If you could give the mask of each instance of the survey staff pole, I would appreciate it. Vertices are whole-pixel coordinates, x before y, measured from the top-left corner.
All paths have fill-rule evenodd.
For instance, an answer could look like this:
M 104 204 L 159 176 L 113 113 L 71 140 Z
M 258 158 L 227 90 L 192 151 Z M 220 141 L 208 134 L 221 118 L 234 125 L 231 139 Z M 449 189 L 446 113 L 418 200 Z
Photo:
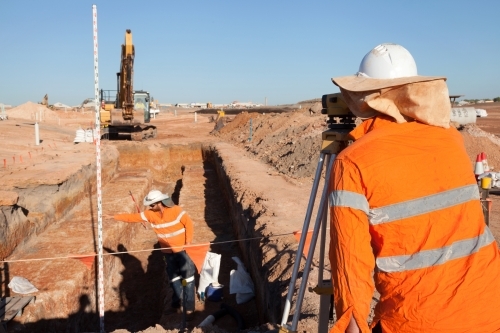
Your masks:
M 101 179 L 101 170 L 100 133 L 100 109 L 99 96 L 98 53 L 98 40 L 97 35 L 98 31 L 97 26 L 97 12 L 96 5 L 92 5 L 93 15 L 93 31 L 94 53 L 94 81 L 95 103 L 95 130 L 94 128 L 95 138 L 94 136 L 96 151 L 96 174 L 97 178 L 96 182 L 97 202 L 98 237 L 98 301 L 100 325 L 100 332 L 105 333 L 104 326 L 104 297 L 103 274 L 103 240 L 102 217 L 102 202 Z

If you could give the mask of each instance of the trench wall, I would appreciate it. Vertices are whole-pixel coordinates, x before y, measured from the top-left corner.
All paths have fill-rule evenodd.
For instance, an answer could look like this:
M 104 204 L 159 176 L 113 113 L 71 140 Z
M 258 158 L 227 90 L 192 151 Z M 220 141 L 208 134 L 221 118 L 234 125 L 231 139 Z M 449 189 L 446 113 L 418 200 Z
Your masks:
M 44 231 L 52 221 L 60 220 L 87 197 L 95 193 L 96 189 L 95 163 L 89 163 L 70 175 L 66 180 L 53 184 L 33 184 L 19 185 L 8 192 L 14 192 L 17 199 L 6 205 L 0 205 L 0 259 L 8 257 L 16 247 L 21 246 L 26 241 Z M 115 174 L 117 167 L 118 154 L 117 150 L 111 147 L 107 147 L 102 153 L 102 169 L 101 178 L 102 184 L 106 184 Z
M 202 161 L 201 143 L 195 143 L 183 145 L 170 145 L 158 143 L 147 147 L 143 145 L 138 145 L 133 142 L 125 142 L 119 146 L 120 155 L 119 168 L 126 169 L 137 169 L 144 168 L 149 169 L 155 182 L 160 187 L 167 184 L 172 180 L 177 180 L 182 178 L 182 168 L 185 164 Z
M 193 163 L 200 163 L 204 161 L 212 164 L 217 173 L 219 184 L 228 207 L 232 223 L 232 227 L 237 239 L 245 239 L 263 236 L 260 227 L 257 222 L 261 213 L 253 202 L 249 202 L 245 196 L 245 188 L 239 186 L 235 189 L 233 182 L 235 175 L 227 168 L 221 155 L 218 150 L 216 145 L 209 145 L 197 143 L 182 145 L 170 145 L 158 144 L 146 150 L 132 144 L 120 147 L 120 168 L 139 167 L 148 166 L 153 174 L 154 182 L 157 186 L 165 179 L 177 180 L 177 183 L 182 182 L 182 174 L 183 166 Z M 264 263 L 269 261 L 263 253 L 266 247 L 259 239 L 251 241 L 238 243 L 246 266 L 254 282 L 260 322 L 280 322 L 282 313 L 282 300 L 283 284 L 273 278 L 270 280 Z M 168 191 L 172 194 L 174 185 L 166 185 Z M 293 262 L 287 266 L 292 266 Z
M 275 261 L 269 260 L 267 253 L 268 248 L 262 239 L 264 235 L 263 228 L 259 221 L 262 211 L 257 208 L 259 204 L 256 200 L 246 193 L 245 183 L 235 186 L 235 178 L 239 178 L 227 166 L 216 145 L 203 146 L 203 159 L 212 163 L 218 175 L 220 186 L 226 199 L 234 230 L 237 239 L 245 239 L 258 238 L 244 242 L 238 242 L 247 269 L 251 275 L 255 287 L 256 301 L 259 313 L 259 319 L 260 323 L 271 322 L 276 323 L 281 321 L 283 299 L 282 294 L 284 285 L 272 276 L 273 267 L 267 267 L 281 260 L 287 260 L 286 255 L 287 251 L 283 251 L 284 255 L 278 259 L 273 255 Z
M 19 259 L 60 257 L 71 254 L 92 253 L 96 251 L 95 245 L 97 241 L 97 213 L 95 208 L 96 196 L 96 170 L 95 161 L 83 165 L 58 184 L 41 184 L 15 187 L 9 192 L 15 192 L 17 197 L 10 205 L 0 206 L 0 233 L 3 256 L 14 260 Z M 72 259 L 7 263 L 0 266 L 0 288 L 3 296 L 13 296 L 7 285 L 13 276 L 21 276 L 26 278 L 40 290 L 35 295 L 36 301 L 25 308 L 23 314 L 13 322 L 16 331 L 25 332 L 40 331 L 78 331 L 90 328 L 98 328 L 96 301 L 96 260 L 89 269 L 79 261 Z M 135 208 L 131 200 L 122 200 L 127 194 L 119 195 L 116 188 L 133 186 L 140 196 L 150 190 L 152 178 L 149 171 L 145 169 L 136 169 L 135 175 L 118 172 L 118 150 L 112 146 L 107 146 L 101 153 L 101 176 L 103 195 L 103 212 L 108 213 L 114 211 L 131 211 Z M 118 257 L 104 255 L 104 286 L 106 303 L 104 308 L 108 314 L 123 311 L 121 305 L 113 300 L 123 278 L 120 274 L 124 268 Z M 119 244 L 130 249 L 137 240 L 135 236 L 138 226 L 104 220 L 103 225 L 103 247 L 116 251 Z
M 142 198 L 151 187 L 163 189 L 172 193 L 175 187 L 182 183 L 183 166 L 192 163 L 210 162 L 217 172 L 220 185 L 229 208 L 234 231 L 238 239 L 262 236 L 258 220 L 260 212 L 251 207 L 252 203 L 242 199 L 245 195 L 245 186 L 234 189 L 231 171 L 227 169 L 223 159 L 216 148 L 200 143 L 172 146 L 159 143 L 147 145 L 130 142 L 124 142 L 111 147 L 103 157 L 102 183 L 109 193 L 103 193 L 104 197 L 118 197 L 110 203 L 105 202 L 104 212 L 128 208 L 131 212 L 136 208 L 128 198 L 129 185 L 120 187 L 119 183 L 136 183 L 136 199 L 140 206 Z M 77 206 L 88 205 L 91 200 L 95 200 L 95 166 L 93 163 L 83 167 L 60 184 L 35 186 L 15 189 L 19 199 L 16 205 L 0 207 L 0 236 L 2 257 L 6 257 L 18 246 L 26 240 L 43 233 L 51 221 L 63 219 L 75 209 L 82 209 L 83 214 L 96 214 Z M 74 280 L 54 281 L 57 292 L 51 291 L 52 286 L 48 286 L 45 291 L 37 295 L 37 300 L 43 301 L 27 311 L 19 320 L 29 327 L 49 329 L 62 329 L 70 327 L 88 328 L 96 326 L 95 317 L 87 315 L 96 312 L 95 270 L 87 270 L 77 263 L 72 263 L 71 267 L 58 263 L 45 273 L 49 277 L 59 270 L 66 270 L 69 276 L 74 275 Z M 260 322 L 279 322 L 281 314 L 282 286 L 268 279 L 269 275 L 264 267 L 263 243 L 259 240 L 238 242 L 245 264 L 252 277 L 255 287 Z M 115 249 L 118 242 L 128 247 L 136 241 L 134 233 L 140 226 L 129 226 L 125 224 L 110 223 L 105 221 L 105 229 L 108 233 L 104 240 L 105 246 Z M 123 267 L 117 257 L 107 256 L 105 260 L 105 274 L 108 278 L 105 282 L 105 288 L 110 295 L 120 286 L 120 271 Z M 120 304 L 107 303 L 106 311 L 120 311 Z M 81 295 L 87 295 L 86 311 L 81 312 Z M 36 271 L 39 267 L 31 264 L 30 270 Z M 20 271 L 20 275 L 29 277 L 30 273 Z M 16 266 L 12 265 L 12 273 L 16 272 Z M 76 270 L 74 274 L 69 274 L 72 269 Z M 50 317 L 52 321 L 44 323 Z M 133 176 L 126 174 L 135 172 Z

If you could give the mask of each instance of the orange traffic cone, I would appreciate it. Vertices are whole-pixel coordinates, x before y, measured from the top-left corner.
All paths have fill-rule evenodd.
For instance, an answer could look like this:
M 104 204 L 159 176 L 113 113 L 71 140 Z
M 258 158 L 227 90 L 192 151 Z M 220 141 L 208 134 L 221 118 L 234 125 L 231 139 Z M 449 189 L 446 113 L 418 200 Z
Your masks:
M 477 155 L 474 172 L 475 176 L 476 174 L 476 178 L 477 180 L 478 176 L 484 173 L 484 167 L 481 156 L 483 154 L 481 153 Z
M 490 171 L 490 169 L 487 161 L 487 157 L 485 153 L 484 152 L 480 153 L 482 154 L 482 159 L 484 172 L 486 172 Z

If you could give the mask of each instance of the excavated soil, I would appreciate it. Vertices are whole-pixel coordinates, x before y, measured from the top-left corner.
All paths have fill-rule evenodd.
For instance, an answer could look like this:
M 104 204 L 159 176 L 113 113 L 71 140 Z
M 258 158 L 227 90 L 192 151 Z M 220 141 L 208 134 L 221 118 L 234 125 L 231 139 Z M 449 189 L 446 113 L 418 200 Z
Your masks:
M 256 287 L 256 297 L 248 303 L 238 305 L 226 287 L 223 301 L 243 317 L 246 332 L 266 332 L 276 328 L 280 322 L 298 243 L 290 233 L 302 228 L 318 160 L 322 133 L 326 128 L 326 117 L 318 113 L 318 105 L 303 104 L 301 109 L 280 111 L 270 109 L 250 110 L 227 115 L 228 122 L 219 131 L 214 131 L 215 112 L 181 109 L 162 112 L 151 122 L 159 129 L 157 138 L 144 142 L 102 141 L 101 149 L 104 245 L 105 303 L 105 327 L 108 332 L 180 332 L 182 320 L 180 315 L 167 313 L 170 290 L 166 285 L 162 260 L 153 231 L 142 227 L 113 221 L 110 216 L 119 212 L 134 212 L 136 207 L 128 192 L 139 202 L 151 187 L 170 192 L 176 202 L 190 214 L 195 223 L 195 243 L 212 242 L 211 251 L 222 254 L 219 282 L 228 287 L 230 270 L 237 267 L 230 257 L 237 256 L 243 259 Z M 92 113 L 40 110 L 41 106 L 29 102 L 7 112 L 10 120 L 0 121 L 0 176 L 2 187 L 0 199 L 0 258 L 9 262 L 1 264 L 0 279 L 2 296 L 17 296 L 6 286 L 13 276 L 24 276 L 37 287 L 36 302 L 27 306 L 23 314 L 7 324 L 8 332 L 63 331 L 67 332 L 98 331 L 96 276 L 95 262 L 89 269 L 76 259 L 32 260 L 87 254 L 96 252 L 97 236 L 96 188 L 95 169 L 96 157 L 94 143 L 73 143 L 76 129 L 90 127 L 94 119 Z M 500 102 L 476 106 L 487 110 L 489 117 L 477 119 L 477 124 L 459 127 L 473 168 L 478 152 L 485 152 L 494 171 L 500 169 Z M 240 330 L 234 318 L 226 315 L 205 328 L 194 327 L 207 316 L 219 310 L 221 302 L 197 301 L 195 314 L 186 324 L 190 332 L 232 332 Z M 319 300 L 315 294 L 306 292 L 298 331 L 317 331 Z M 500 199 L 493 190 L 490 229 L 500 241 Z M 317 284 L 319 259 L 316 251 L 307 285 L 312 288 Z M 34 145 L 34 122 L 39 119 L 41 144 Z

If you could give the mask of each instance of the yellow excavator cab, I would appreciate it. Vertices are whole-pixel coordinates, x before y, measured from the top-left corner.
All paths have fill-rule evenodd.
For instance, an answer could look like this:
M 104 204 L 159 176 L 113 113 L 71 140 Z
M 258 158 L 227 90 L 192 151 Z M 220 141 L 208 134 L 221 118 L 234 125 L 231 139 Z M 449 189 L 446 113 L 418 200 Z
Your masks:
M 218 114 L 216 120 L 215 120 L 216 122 L 223 117 L 225 117 L 225 112 L 222 110 L 218 110 L 217 113 Z

